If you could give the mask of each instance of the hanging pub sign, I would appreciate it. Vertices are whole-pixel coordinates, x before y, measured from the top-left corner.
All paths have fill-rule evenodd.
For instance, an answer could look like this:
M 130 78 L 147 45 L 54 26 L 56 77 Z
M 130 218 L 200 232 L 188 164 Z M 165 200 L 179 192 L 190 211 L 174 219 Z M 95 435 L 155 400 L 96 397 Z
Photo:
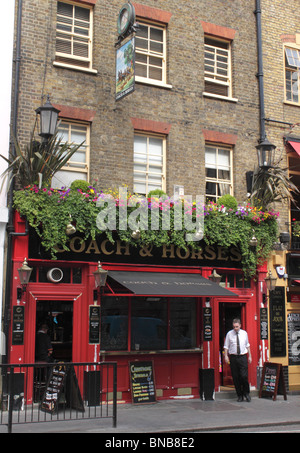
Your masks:
M 116 102 L 134 91 L 135 87 L 135 38 L 133 37 L 116 49 Z

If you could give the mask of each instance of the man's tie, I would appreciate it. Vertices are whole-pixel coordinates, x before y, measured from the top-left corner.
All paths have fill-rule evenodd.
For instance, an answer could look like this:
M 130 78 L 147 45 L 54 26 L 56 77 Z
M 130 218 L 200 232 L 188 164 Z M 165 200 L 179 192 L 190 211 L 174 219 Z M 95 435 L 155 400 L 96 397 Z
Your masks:
M 239 335 L 237 332 L 236 336 L 237 334 L 237 355 L 240 355 L 240 344 L 239 339 Z

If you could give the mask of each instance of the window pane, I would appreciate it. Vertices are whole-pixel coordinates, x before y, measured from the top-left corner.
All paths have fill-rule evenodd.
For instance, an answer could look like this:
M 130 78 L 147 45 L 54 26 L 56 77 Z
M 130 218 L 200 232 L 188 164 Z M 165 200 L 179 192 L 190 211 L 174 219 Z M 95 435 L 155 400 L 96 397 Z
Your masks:
M 196 303 L 195 299 L 187 298 L 171 298 L 170 303 L 170 345 L 171 349 L 181 349 L 192 348 L 196 347 Z
M 116 350 L 128 350 L 128 299 L 125 297 L 103 297 L 101 303 L 101 350 L 105 350 L 109 351 Z
M 214 148 L 205 148 L 205 166 L 208 168 L 216 168 L 216 149 Z
M 157 301 L 147 301 L 151 298 L 137 298 L 133 297 L 131 305 L 131 350 L 158 350 L 167 349 L 167 300 L 162 298 Z

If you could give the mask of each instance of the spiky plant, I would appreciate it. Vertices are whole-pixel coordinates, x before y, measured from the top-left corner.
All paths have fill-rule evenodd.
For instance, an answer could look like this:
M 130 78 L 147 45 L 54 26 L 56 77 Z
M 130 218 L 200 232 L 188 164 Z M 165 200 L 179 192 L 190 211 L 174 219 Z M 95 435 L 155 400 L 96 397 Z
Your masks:
M 33 128 L 29 143 L 22 149 L 17 139 L 13 137 L 15 148 L 15 158 L 7 158 L 0 154 L 0 156 L 7 162 L 8 166 L 1 176 L 3 179 L 2 187 L 7 180 L 7 191 L 15 179 L 21 187 L 25 187 L 29 185 L 34 184 L 45 186 L 50 185 L 52 177 L 63 167 L 83 143 L 76 145 L 62 142 L 62 137 L 58 138 L 58 130 L 49 140 L 42 142 L 35 140 Z
M 250 197 L 252 205 L 258 207 L 260 206 L 263 210 L 268 208 L 272 203 L 281 202 L 288 202 L 292 201 L 295 202 L 293 193 L 299 193 L 299 190 L 296 185 L 292 182 L 288 176 L 287 168 L 284 168 L 279 165 L 281 161 L 277 161 L 273 166 L 266 168 L 257 167 L 254 171 L 253 176 L 251 197 Z

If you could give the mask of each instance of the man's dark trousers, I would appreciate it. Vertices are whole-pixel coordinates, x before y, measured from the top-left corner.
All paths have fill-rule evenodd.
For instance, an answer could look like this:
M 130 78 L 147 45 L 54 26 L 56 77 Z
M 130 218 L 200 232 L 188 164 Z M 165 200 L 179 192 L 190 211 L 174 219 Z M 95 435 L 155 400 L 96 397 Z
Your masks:
M 248 395 L 250 391 L 249 387 L 248 378 L 248 366 L 247 353 L 242 355 L 230 355 L 230 364 L 233 380 L 238 397 L 243 397 L 244 395 Z

